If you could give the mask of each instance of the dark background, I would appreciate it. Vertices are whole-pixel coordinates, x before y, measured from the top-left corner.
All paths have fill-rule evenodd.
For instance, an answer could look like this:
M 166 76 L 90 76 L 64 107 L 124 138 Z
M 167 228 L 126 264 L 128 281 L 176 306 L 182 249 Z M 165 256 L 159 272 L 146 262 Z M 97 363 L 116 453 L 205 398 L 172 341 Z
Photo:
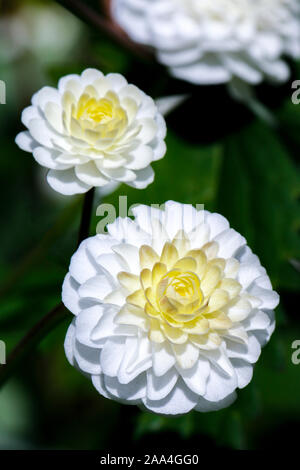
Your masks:
M 168 117 L 167 155 L 163 160 L 154 164 L 155 182 L 142 192 L 124 185 L 102 200 L 118 206 L 118 195 L 128 195 L 128 203 L 162 203 L 169 199 L 196 204 L 204 203 L 207 210 L 220 212 L 228 218 L 232 226 L 246 237 L 250 246 L 260 257 L 281 297 L 281 302 L 276 312 L 277 328 L 255 367 L 253 380 L 245 389 L 238 392 L 238 401 L 228 409 L 206 414 L 193 412 L 178 418 L 164 417 L 144 412 L 135 407 L 123 406 L 101 397 L 87 380 L 68 364 L 64 355 L 63 342 L 71 317 L 45 338 L 34 352 L 20 364 L 13 377 L 0 391 L 0 449 L 108 449 L 133 448 L 138 451 L 169 448 L 198 450 L 210 448 L 248 449 L 289 448 L 298 445 L 300 418 L 300 367 L 291 363 L 292 342 L 300 338 L 300 274 L 290 260 L 300 260 L 300 172 L 299 168 L 300 130 L 300 105 L 293 105 L 291 83 L 300 76 L 300 64 L 291 64 L 293 72 L 290 82 L 281 87 L 263 85 L 256 90 L 257 96 L 272 114 L 275 124 L 271 126 L 252 114 L 244 105 L 233 102 L 224 87 L 195 87 L 169 78 L 165 70 L 151 60 L 141 59 L 76 18 L 53 1 L 1 1 L 0 6 L 0 79 L 7 83 L 6 105 L 0 105 L 1 228 L 0 233 L 0 338 L 6 342 L 8 353 L 32 325 L 59 302 L 62 282 L 76 244 L 82 197 L 62 197 L 47 186 L 44 171 L 29 154 L 21 151 L 14 142 L 16 134 L 22 130 L 20 115 L 23 108 L 29 105 L 32 94 L 44 85 L 55 86 L 60 76 L 81 71 L 87 67 L 96 67 L 105 72 L 120 72 L 154 98 L 177 93 L 190 93 L 192 97 Z M 91 230 L 92 235 L 100 219 L 94 215 Z M 93 215 L 101 202 L 97 195 Z M 85 2 L 97 7 L 97 2 Z

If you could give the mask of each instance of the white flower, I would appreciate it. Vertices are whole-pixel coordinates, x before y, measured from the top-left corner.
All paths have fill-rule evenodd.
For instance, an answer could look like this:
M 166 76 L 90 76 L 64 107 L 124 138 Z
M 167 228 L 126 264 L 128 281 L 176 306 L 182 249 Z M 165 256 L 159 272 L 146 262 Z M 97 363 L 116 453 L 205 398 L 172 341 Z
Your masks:
M 234 77 L 256 85 L 265 78 L 277 81 L 284 81 L 289 77 L 288 65 L 281 59 L 282 55 L 289 55 L 295 58 L 300 57 L 300 6 L 298 0 L 125 0 L 112 0 L 111 14 L 133 40 L 154 47 L 160 62 L 169 67 L 174 76 L 196 84 L 214 84 L 230 82 Z
M 251 381 L 253 365 L 260 355 L 261 348 L 269 339 L 274 329 L 274 309 L 278 303 L 278 296 L 273 290 L 266 272 L 241 235 L 229 227 L 228 221 L 220 215 L 204 211 L 197 211 L 191 206 L 168 201 L 164 211 L 141 205 L 133 209 L 135 220 L 120 218 L 108 226 L 108 233 L 95 236 L 84 241 L 72 258 L 69 270 L 64 282 L 62 296 L 64 303 L 75 316 L 66 336 L 65 349 L 68 360 L 90 378 L 101 395 L 119 401 L 143 406 L 156 413 L 169 414 L 182 414 L 194 409 L 200 411 L 216 410 L 228 406 L 236 397 L 235 390 L 246 386 Z
M 29 131 L 20 133 L 15 140 L 24 151 L 32 152 L 36 161 L 49 169 L 47 180 L 51 187 L 60 193 L 69 195 L 88 191 L 92 187 L 101 187 L 113 182 L 124 182 L 131 186 L 142 189 L 153 182 L 154 176 L 150 163 L 163 157 L 167 148 L 164 141 L 166 133 L 166 125 L 153 100 L 134 85 L 128 84 L 125 78 L 118 74 L 109 74 L 105 77 L 99 70 L 87 69 L 80 75 L 68 75 L 59 80 L 58 88 L 44 87 L 32 97 L 32 105 L 23 111 L 22 121 Z

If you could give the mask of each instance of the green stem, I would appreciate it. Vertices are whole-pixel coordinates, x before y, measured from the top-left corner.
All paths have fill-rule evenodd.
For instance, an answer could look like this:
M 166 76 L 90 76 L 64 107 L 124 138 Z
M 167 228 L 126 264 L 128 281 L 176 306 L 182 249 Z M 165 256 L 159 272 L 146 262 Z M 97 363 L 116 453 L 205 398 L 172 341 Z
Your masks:
M 9 356 L 7 362 L 7 364 L 0 366 L 0 387 L 8 380 L 16 369 L 21 365 L 23 361 L 34 347 L 38 345 L 41 340 L 65 319 L 69 316 L 69 312 L 61 302 L 33 326 L 29 332 L 24 336 Z M 80 226 L 78 244 L 89 235 L 89 231 L 93 205 L 94 187 L 85 195 Z
M 86 193 L 83 204 L 82 215 L 79 231 L 78 238 L 78 246 L 79 246 L 81 242 L 89 236 L 90 227 L 92 212 L 94 195 L 95 189 L 93 188 Z

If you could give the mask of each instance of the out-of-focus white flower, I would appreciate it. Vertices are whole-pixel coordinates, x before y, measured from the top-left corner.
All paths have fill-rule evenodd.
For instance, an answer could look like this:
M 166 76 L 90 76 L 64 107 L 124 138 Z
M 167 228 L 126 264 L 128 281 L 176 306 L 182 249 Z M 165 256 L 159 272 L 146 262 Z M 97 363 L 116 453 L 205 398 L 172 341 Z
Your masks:
M 108 233 L 86 239 L 71 259 L 70 268 L 63 285 L 62 300 L 75 316 L 66 336 L 65 349 L 69 362 L 89 377 L 102 396 L 131 404 L 139 404 L 154 412 L 165 414 L 182 414 L 194 409 L 201 411 L 218 410 L 231 404 L 236 397 L 235 390 L 246 386 L 251 381 L 253 365 L 260 355 L 261 347 L 269 340 L 274 328 L 274 309 L 278 303 L 278 296 L 273 290 L 266 272 L 241 235 L 229 227 L 228 221 L 220 215 L 169 201 L 162 210 L 140 205 L 133 210 L 135 220 L 119 218 L 108 226 Z
M 289 68 L 281 58 L 283 54 L 300 58 L 300 6 L 298 0 L 131 0 L 111 0 L 111 14 L 133 40 L 154 47 L 160 62 L 169 67 L 175 77 L 197 84 L 216 84 L 230 82 L 232 78 L 237 77 L 251 84 L 258 84 L 265 78 L 274 81 L 285 81 L 289 75 Z
M 50 169 L 46 178 L 51 187 L 60 193 L 69 195 L 88 191 L 92 187 L 102 187 L 112 182 L 123 182 L 140 189 L 144 188 L 153 182 L 154 177 L 151 162 L 162 158 L 167 150 L 164 140 L 166 133 L 166 125 L 153 100 L 134 85 L 128 84 L 125 78 L 118 74 L 109 74 L 105 76 L 99 70 L 87 69 L 80 75 L 68 75 L 59 80 L 58 88 L 44 87 L 32 97 L 32 105 L 24 110 L 22 116 L 22 123 L 28 127 L 28 131 L 20 133 L 16 139 L 17 144 L 24 150 L 32 153 L 37 162 Z

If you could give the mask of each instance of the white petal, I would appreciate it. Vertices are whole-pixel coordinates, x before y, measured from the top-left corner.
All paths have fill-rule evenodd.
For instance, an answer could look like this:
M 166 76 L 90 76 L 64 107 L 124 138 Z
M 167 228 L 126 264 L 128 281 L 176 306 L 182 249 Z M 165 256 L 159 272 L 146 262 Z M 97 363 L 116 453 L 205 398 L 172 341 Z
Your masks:
M 263 274 L 264 270 L 261 266 L 257 265 L 257 263 L 241 263 L 239 269 L 237 279 L 244 288 L 245 289 L 247 289 L 252 282 L 256 279 Z
M 184 369 L 188 369 L 192 368 L 198 359 L 199 355 L 199 349 L 191 343 L 189 342 L 190 343 L 180 344 L 172 344 L 172 348 L 176 357 L 178 363 L 180 367 Z
M 138 138 L 144 143 L 142 144 L 146 144 L 152 141 L 155 137 L 157 133 L 157 125 L 155 121 L 153 119 L 149 118 L 143 118 L 139 120 L 138 119 L 138 124 L 142 126 L 141 130 L 138 135 Z
M 77 165 L 75 168 L 75 173 L 77 177 L 84 185 L 91 186 L 102 186 L 108 183 L 109 179 L 103 174 L 99 171 L 97 167 L 93 161 L 89 161 L 88 163 Z
M 140 105 L 143 99 L 144 95 L 144 94 L 139 88 L 134 85 L 130 84 L 129 84 L 121 88 L 119 95 L 121 99 L 124 98 L 131 98 L 138 104 L 136 105 Z
M 146 373 L 143 373 L 127 384 L 121 384 L 116 377 L 110 377 L 106 376 L 104 377 L 105 385 L 106 389 L 114 396 L 122 400 L 131 401 L 135 401 L 140 399 L 144 397 L 146 393 Z
M 177 369 L 185 383 L 191 390 L 199 395 L 204 395 L 206 391 L 206 385 L 210 372 L 210 364 L 208 360 L 204 357 L 199 356 L 197 361 L 192 368 L 188 369 L 183 369 L 177 366 Z
M 139 255 L 139 251 L 137 247 L 133 245 L 126 243 L 121 243 L 123 244 L 119 244 L 112 247 L 112 250 L 123 258 L 124 262 L 126 262 L 128 266 L 131 273 L 135 273 L 139 275 L 140 271 Z
M 210 234 L 212 239 L 214 238 L 221 233 L 226 230 L 229 229 L 229 223 L 226 218 L 219 214 L 215 213 L 207 213 L 206 217 L 205 218 L 205 222 L 209 225 L 210 229 Z
M 119 92 L 120 90 L 121 89 L 128 84 L 127 80 L 121 74 L 115 73 L 109 73 L 106 77 L 107 80 L 110 84 L 115 92 Z
M 156 161 L 162 159 L 166 153 L 167 149 L 167 147 L 165 141 L 157 139 L 156 138 L 152 144 L 151 142 L 151 147 L 153 150 L 153 160 Z
M 162 212 L 158 208 L 150 206 L 140 204 L 132 208 L 132 212 L 138 225 L 143 231 L 144 232 L 152 235 L 152 220 L 155 218 L 159 220 L 162 220 Z
M 217 401 L 210 401 L 206 400 L 202 397 L 199 397 L 198 403 L 196 407 L 195 408 L 196 411 L 205 412 L 217 411 L 224 408 L 228 407 L 235 401 L 237 397 L 236 392 L 233 392 L 225 397 L 224 399 Z
M 38 144 L 32 137 L 30 133 L 28 131 L 24 131 L 24 132 L 19 133 L 16 137 L 15 141 L 18 146 L 23 150 L 31 153 Z
M 135 172 L 124 167 L 119 167 L 115 168 L 103 168 L 102 170 L 103 174 L 108 178 L 108 181 L 110 178 L 117 181 L 121 182 L 125 182 L 129 184 L 130 182 L 134 181 L 135 177 Z
M 180 230 L 182 230 L 182 211 L 181 204 L 173 201 L 167 201 L 165 204 L 165 223 L 169 236 L 171 240 L 175 237 L 176 233 Z
M 148 370 L 147 375 L 147 392 L 146 392 L 148 400 L 160 400 L 166 397 L 172 390 L 176 384 L 178 377 L 178 373 L 175 368 L 171 368 L 167 373 L 160 377 L 158 377 L 154 374 L 152 369 Z
M 98 235 L 91 237 L 90 236 L 87 240 L 86 247 L 88 253 L 97 264 L 97 258 L 102 254 L 112 253 L 111 249 L 117 242 L 118 241 L 107 234 L 98 234 Z
M 118 372 L 118 379 L 120 383 L 125 384 L 130 382 L 140 375 L 151 366 L 151 346 L 149 341 L 144 336 L 144 340 L 132 337 L 128 337 L 126 341 L 124 356 Z
M 54 131 L 51 130 L 47 124 L 43 119 L 32 119 L 29 123 L 29 130 L 33 138 L 40 144 L 49 148 L 53 148 L 53 143 Z
M 97 325 L 103 314 L 104 310 L 101 305 L 95 305 L 88 308 L 83 309 L 80 313 L 76 318 L 76 336 L 80 343 L 93 348 L 97 347 L 97 344 L 91 340 L 91 334 L 93 330 Z
M 127 373 L 140 373 L 148 369 L 152 366 L 152 345 L 148 338 L 147 334 L 143 334 L 145 335 L 140 335 L 136 351 L 129 362 L 127 368 Z
M 56 158 L 59 154 L 60 153 L 54 150 L 39 146 L 35 148 L 34 148 L 32 154 L 33 152 L 33 156 L 38 163 L 43 166 L 50 169 L 61 170 L 69 169 L 73 165 L 57 162 Z
M 103 73 L 100 71 L 96 69 L 92 68 L 87 68 L 89 69 L 86 69 L 82 72 L 81 77 L 85 86 L 86 86 L 93 83 L 96 80 L 103 77 Z
M 279 302 L 279 295 L 274 291 L 267 289 L 262 288 L 255 283 L 248 289 L 248 292 L 253 296 L 259 298 L 262 302 L 261 306 L 260 304 L 260 309 L 268 309 L 272 310 L 272 309 L 276 308 Z
M 63 94 L 64 93 L 66 89 L 66 85 L 72 80 L 72 81 L 76 81 L 79 83 L 80 78 L 79 75 L 75 74 L 70 74 L 60 78 L 60 79 L 58 83 L 58 89 L 61 94 Z
M 105 386 L 104 380 L 104 376 L 103 374 L 99 374 L 97 375 L 93 375 L 91 376 L 93 385 L 100 394 L 106 398 L 111 399 L 115 398 L 108 392 L 108 391 Z
M 92 348 L 82 344 L 76 340 L 74 347 L 74 357 L 77 363 L 81 370 L 87 373 L 92 374 L 98 374 L 101 372 L 100 359 L 100 350 Z
M 213 365 L 212 365 L 209 377 L 207 383 L 207 387 L 206 392 L 204 396 L 205 399 L 212 402 L 217 402 L 225 398 L 233 393 L 236 388 L 238 383 L 236 374 L 230 377 L 222 372 Z
M 232 257 L 240 247 L 244 245 L 246 242 L 245 238 L 240 235 L 239 233 L 232 229 L 228 229 L 216 236 L 214 240 L 219 244 L 219 249 L 218 256 L 226 258 Z
M 234 367 L 237 377 L 238 382 L 238 386 L 239 388 L 243 388 L 249 384 L 252 378 L 253 374 L 253 366 L 247 362 L 241 359 L 235 358 L 237 359 L 232 359 L 231 361 Z
M 191 249 L 199 249 L 201 248 L 209 241 L 210 237 L 210 228 L 208 224 L 204 223 L 199 223 L 201 224 L 196 225 L 194 229 L 188 234 L 191 242 Z
M 181 67 L 173 67 L 171 70 L 172 75 L 178 78 L 183 79 L 198 85 L 201 84 L 220 84 L 228 82 L 231 78 L 231 73 L 222 65 L 218 61 L 213 58 L 208 57 L 200 62 L 196 62 L 190 65 L 185 65 Z
M 108 338 L 114 336 L 116 333 L 117 327 L 114 321 L 116 315 L 118 311 L 118 308 L 114 306 L 110 306 L 106 305 L 107 306 L 103 306 L 103 314 L 100 319 L 96 325 L 90 333 L 90 337 L 92 341 L 100 344 L 104 338 Z
M 103 373 L 111 377 L 116 377 L 118 373 L 123 357 L 125 350 L 125 341 L 126 341 L 124 337 L 110 337 L 106 342 L 101 352 L 101 356 L 100 360 Z
M 79 284 L 86 282 L 89 278 L 93 277 L 97 274 L 97 270 L 87 255 L 86 248 L 87 244 L 87 240 L 84 240 L 80 245 L 77 251 L 72 256 L 69 269 L 70 273 Z
M 113 290 L 111 284 L 105 275 L 101 274 L 103 275 L 98 275 L 89 279 L 83 284 L 78 288 L 78 293 L 80 297 L 84 297 L 91 298 L 96 300 L 101 301 Z
M 248 344 L 242 344 L 231 340 L 226 338 L 227 352 L 229 358 L 239 358 L 244 360 L 250 363 L 256 363 L 261 353 L 261 347 L 258 341 L 255 336 L 249 333 L 249 337 L 247 343 Z
M 251 304 L 247 300 L 242 297 L 235 305 L 229 308 L 227 313 L 229 318 L 234 322 L 239 322 L 245 320 L 251 312 L 252 308 Z
M 87 192 L 92 187 L 86 184 L 79 180 L 76 176 L 73 167 L 72 169 L 62 170 L 50 170 L 47 175 L 47 180 L 50 186 L 56 191 L 62 194 L 67 195 L 71 195 L 83 193 Z
M 223 349 L 223 347 L 219 347 L 221 348 L 215 350 L 205 351 L 205 357 L 207 357 L 214 366 L 220 370 L 222 375 L 232 377 L 234 376 L 234 370 L 230 361 L 227 354 L 226 350 Z
M 188 412 L 194 408 L 198 401 L 198 397 L 195 393 L 191 392 L 181 379 L 179 379 L 176 385 L 171 392 L 171 393 L 164 398 L 160 400 L 151 400 L 146 397 L 142 400 L 146 408 L 156 413 L 164 414 L 169 415 L 174 415 L 183 414 Z
M 147 168 L 140 170 L 135 171 L 136 178 L 135 180 L 128 183 L 128 185 L 138 189 L 143 189 L 145 188 L 154 181 L 154 172 L 151 166 L 148 166 Z
M 64 126 L 62 116 L 62 109 L 60 105 L 56 103 L 50 102 L 48 102 L 45 106 L 44 113 L 46 118 L 48 122 L 53 128 L 53 129 L 59 133 L 63 133 L 64 131 Z
M 42 117 L 42 113 L 40 112 L 36 106 L 30 106 L 26 108 L 25 108 L 22 113 L 21 118 L 22 123 L 27 127 L 29 126 L 29 122 L 33 119 L 38 119 Z
M 267 313 L 263 312 L 265 311 L 254 309 L 251 313 L 243 322 L 243 324 L 244 328 L 248 331 L 257 330 L 262 330 L 267 329 L 267 328 L 270 324 L 271 323 L 270 318 Z
M 37 107 L 39 107 L 43 112 L 45 105 L 49 102 L 60 103 L 61 99 L 61 96 L 57 89 L 50 87 L 46 86 L 33 95 L 32 100 L 32 104 Z
M 152 162 L 153 158 L 153 152 L 152 148 L 146 145 L 141 145 L 134 150 L 130 152 L 128 156 L 130 157 L 129 163 L 126 164 L 126 168 L 134 170 L 138 170 L 142 169 L 146 167 Z
M 110 182 L 105 185 L 97 188 L 97 194 L 101 197 L 99 198 L 103 198 L 108 195 L 109 195 L 114 192 L 118 189 L 121 183 L 114 181 Z
M 72 154 L 64 153 L 59 153 L 56 159 L 56 162 L 71 166 L 87 163 L 89 160 L 89 158 L 81 155 Z
M 74 358 L 74 353 L 75 333 L 76 328 L 75 325 L 75 321 L 73 320 L 68 329 L 64 343 L 64 348 L 66 356 L 70 364 L 74 366 L 75 365 Z
M 167 373 L 173 366 L 175 364 L 176 360 L 175 356 L 172 350 L 170 345 L 166 342 L 162 344 L 152 344 L 153 369 L 154 373 L 157 377 L 160 377 Z
M 62 300 L 65 306 L 75 315 L 76 315 L 80 312 L 79 299 L 78 291 L 79 285 L 72 276 L 68 273 L 65 277 L 62 288 Z
M 102 254 L 98 256 L 97 261 L 101 267 L 103 269 L 115 279 L 117 279 L 117 274 L 122 271 L 128 271 L 129 267 L 125 260 L 120 256 L 116 253 L 111 253 L 109 254 Z

